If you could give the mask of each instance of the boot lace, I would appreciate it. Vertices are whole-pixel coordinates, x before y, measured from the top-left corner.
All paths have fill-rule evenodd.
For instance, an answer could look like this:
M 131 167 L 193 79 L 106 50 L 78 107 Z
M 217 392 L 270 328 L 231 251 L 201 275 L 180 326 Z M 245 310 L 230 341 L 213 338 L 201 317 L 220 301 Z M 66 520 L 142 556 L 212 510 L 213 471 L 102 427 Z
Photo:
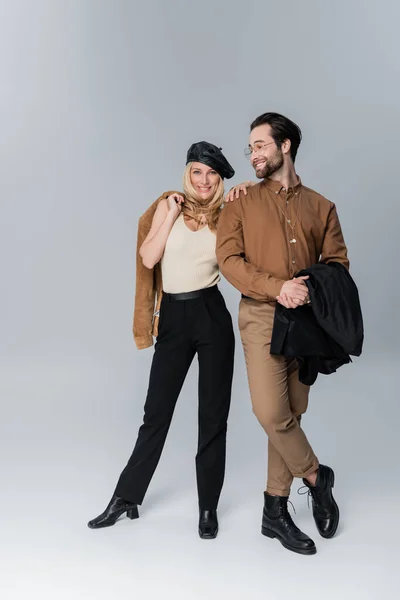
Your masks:
M 290 504 L 295 514 L 296 514 L 296 512 L 295 508 L 293 504 L 290 500 L 286 501 L 289 503 L 287 504 Z
M 301 495 L 307 495 L 307 505 L 310 510 L 310 498 L 312 498 L 312 489 L 305 485 L 303 486 L 301 486 L 297 491 L 298 494 Z

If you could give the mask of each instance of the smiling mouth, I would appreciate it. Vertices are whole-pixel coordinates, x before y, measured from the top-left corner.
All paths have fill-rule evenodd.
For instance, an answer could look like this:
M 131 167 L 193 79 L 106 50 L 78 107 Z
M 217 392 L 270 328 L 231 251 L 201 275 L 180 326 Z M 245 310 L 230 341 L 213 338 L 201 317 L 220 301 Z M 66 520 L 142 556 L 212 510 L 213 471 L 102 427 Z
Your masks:
M 211 188 L 209 187 L 204 187 L 198 186 L 198 189 L 203 192 L 207 192 L 210 191 Z

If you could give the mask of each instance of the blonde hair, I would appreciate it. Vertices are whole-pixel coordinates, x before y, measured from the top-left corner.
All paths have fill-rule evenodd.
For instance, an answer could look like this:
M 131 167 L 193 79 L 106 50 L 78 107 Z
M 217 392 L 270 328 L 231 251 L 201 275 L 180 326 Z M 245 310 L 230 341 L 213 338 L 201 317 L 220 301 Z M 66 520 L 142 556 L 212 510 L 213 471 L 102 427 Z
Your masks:
M 190 175 L 193 162 L 189 162 L 186 166 L 183 177 L 183 189 L 185 197 L 185 201 L 182 208 L 182 212 L 184 217 L 193 219 L 200 222 L 200 217 L 204 215 L 207 219 L 207 223 L 210 229 L 215 231 L 224 199 L 224 183 L 222 177 L 219 175 L 219 182 L 215 194 L 206 202 L 199 198 L 192 184 Z

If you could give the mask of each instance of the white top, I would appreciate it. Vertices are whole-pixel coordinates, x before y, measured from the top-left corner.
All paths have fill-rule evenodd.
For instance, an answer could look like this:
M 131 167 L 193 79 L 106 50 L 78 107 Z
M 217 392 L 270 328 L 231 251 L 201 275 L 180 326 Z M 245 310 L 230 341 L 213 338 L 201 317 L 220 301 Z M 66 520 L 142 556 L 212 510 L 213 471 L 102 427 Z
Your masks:
M 216 256 L 216 234 L 211 231 L 207 225 L 197 231 L 191 231 L 186 224 L 182 212 L 175 222 L 168 237 L 161 263 L 163 286 L 163 290 L 168 293 L 184 293 L 210 287 L 220 282 L 220 274 Z

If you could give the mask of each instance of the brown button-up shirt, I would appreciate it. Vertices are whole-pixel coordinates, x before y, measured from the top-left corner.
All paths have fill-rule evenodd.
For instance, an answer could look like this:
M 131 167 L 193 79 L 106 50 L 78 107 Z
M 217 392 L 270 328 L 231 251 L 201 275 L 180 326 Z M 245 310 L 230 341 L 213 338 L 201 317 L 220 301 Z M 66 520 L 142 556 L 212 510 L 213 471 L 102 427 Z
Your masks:
M 341 262 L 345 267 L 350 268 L 346 248 L 335 205 L 316 192 L 302 185 L 301 180 L 293 187 L 286 189 L 277 181 L 267 179 L 247 190 L 247 195 L 241 194 L 239 199 L 226 204 L 220 215 L 217 232 L 217 257 L 221 271 L 228 281 L 245 295 L 257 300 L 267 302 L 275 301 L 284 282 L 294 277 L 297 272 L 318 262 Z

